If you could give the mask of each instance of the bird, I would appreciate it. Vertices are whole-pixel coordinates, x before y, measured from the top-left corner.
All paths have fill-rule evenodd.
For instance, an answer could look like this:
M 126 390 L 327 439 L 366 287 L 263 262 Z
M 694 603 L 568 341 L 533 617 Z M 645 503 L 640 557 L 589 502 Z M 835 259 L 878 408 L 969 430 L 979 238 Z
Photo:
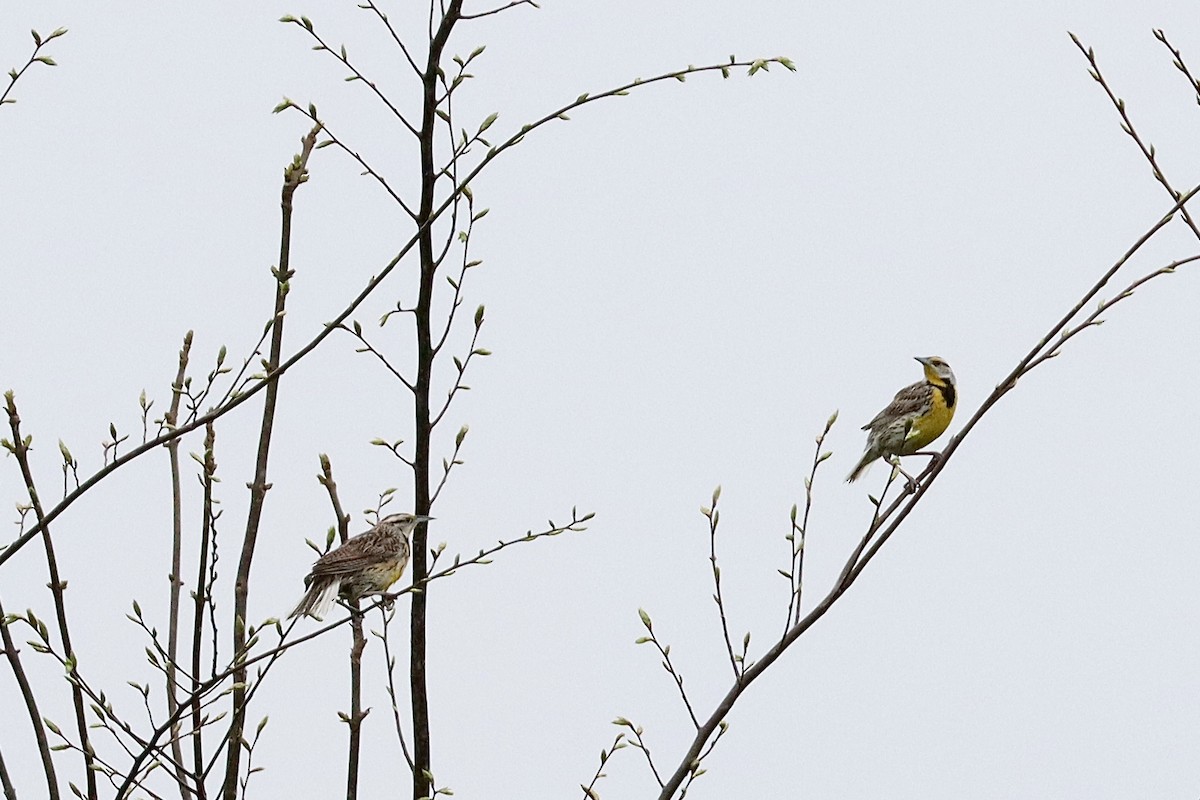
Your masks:
M 428 516 L 397 512 L 385 517 L 369 530 L 353 537 L 318 559 L 305 579 L 306 593 L 288 618 L 307 614 L 320 619 L 328 609 L 335 593 L 347 601 L 353 601 L 367 595 L 383 593 L 402 576 L 410 557 L 409 535 L 419 523 L 433 519 Z
M 890 462 L 895 456 L 912 455 L 939 437 L 948 427 L 954 415 L 957 399 L 955 375 L 947 362 L 939 356 L 915 357 L 924 367 L 924 379 L 904 388 L 897 393 L 891 403 L 861 429 L 869 432 L 864 454 L 845 480 L 852 482 L 859 478 L 873 461 L 880 458 Z

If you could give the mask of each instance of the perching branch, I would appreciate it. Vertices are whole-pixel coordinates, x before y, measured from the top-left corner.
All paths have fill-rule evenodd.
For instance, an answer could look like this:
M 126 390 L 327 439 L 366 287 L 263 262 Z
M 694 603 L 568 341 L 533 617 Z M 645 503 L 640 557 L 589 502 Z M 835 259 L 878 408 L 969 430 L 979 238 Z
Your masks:
M 365 644 L 362 624 L 363 616 L 359 608 L 359 600 L 352 601 L 351 625 L 352 641 L 350 652 L 350 675 L 351 709 L 348 715 L 338 713 L 349 729 L 347 772 L 347 800 L 356 800 L 360 765 L 362 723 L 368 712 L 362 709 L 361 660 Z M 334 514 L 340 543 L 344 545 L 349 539 L 349 515 L 343 511 L 333 474 L 330 460 L 325 453 L 319 457 L 321 472 L 318 476 L 319 483 L 326 488 Z
M 1085 320 L 1071 330 L 1067 327 L 1118 271 L 1200 191 L 1199 185 L 1180 197 L 1168 213 L 1148 229 L 1084 295 L 1082 299 L 1042 338 L 982 403 L 980 407 L 921 476 L 917 489 L 906 485 L 905 490 L 886 510 L 882 510 L 882 496 L 877 502 L 875 515 L 865 535 L 846 562 L 841 574 L 828 593 L 773 646 L 751 666 L 747 667 L 697 731 L 690 746 L 659 795 L 659 800 L 672 800 L 687 780 L 694 779 L 708 741 L 724 724 L 725 718 L 749 685 L 778 659 L 784 651 L 821 618 L 848 589 L 930 489 L 958 447 L 983 416 L 1037 364 L 1045 360 L 1037 358 L 1049 348 L 1055 349 L 1062 343 L 1053 341 L 1063 330 L 1068 330 L 1068 338 L 1096 323 Z M 1108 303 L 1107 307 L 1128 296 L 1129 290 L 1161 274 L 1171 274 L 1179 264 L 1200 260 L 1200 256 L 1193 256 L 1155 270 L 1139 279 Z M 894 469 L 887 486 L 895 481 L 896 473 Z
M 233 654 L 233 665 L 202 682 L 189 696 L 181 698 L 179 711 L 162 722 L 145 741 L 144 748 L 136 757 L 128 773 L 129 777 L 117 793 L 118 800 L 125 798 L 135 782 L 132 777 L 146 760 L 155 755 L 161 755 L 162 746 L 157 743 L 178 721 L 178 716 L 199 699 L 207 696 L 230 678 L 265 660 L 268 667 L 284 653 L 299 645 L 323 636 L 351 622 L 352 615 L 323 625 L 311 632 L 287 642 L 287 637 L 295 625 L 295 621 L 284 630 L 277 619 L 267 620 L 264 625 L 274 625 L 280 633 L 280 643 L 276 646 L 252 656 L 243 651 Z M 570 532 L 581 532 L 587 529 L 584 524 L 594 517 L 594 513 L 580 515 L 572 508 L 571 521 L 558 526 L 551 521 L 548 528 L 536 533 L 529 531 L 522 536 L 500 541 L 494 546 L 479 550 L 476 555 L 465 559 L 460 555 L 455 556 L 450 566 L 430 573 L 420 586 L 414 584 L 394 593 L 384 594 L 361 610 L 363 614 L 391 603 L 404 594 L 419 593 L 431 582 L 450 577 L 463 567 L 492 564 L 492 556 L 507 548 Z M 227 730 L 225 741 L 231 735 Z M 211 770 L 211 763 L 204 774 Z
M 167 432 L 115 459 L 92 475 L 60 502 L 46 511 L 46 518 L 23 533 L 0 552 L 1 567 L 42 530 L 42 525 L 50 523 L 86 493 L 118 469 L 155 448 L 220 418 L 255 396 L 315 350 L 337 327 L 346 321 L 416 246 L 421 231 L 433 225 L 492 161 L 522 141 L 527 134 L 554 121 L 569 119 L 567 112 L 602 99 L 628 95 L 633 89 L 669 80 L 683 81 L 690 75 L 719 70 L 727 78 L 733 68 L 745 67 L 750 75 L 766 69 L 773 62 L 795 72 L 794 64 L 785 58 L 755 60 L 748 62 L 731 59 L 728 63 L 676 70 L 643 80 L 638 79 L 602 93 L 581 95 L 573 101 L 531 123 L 527 124 L 501 144 L 490 149 L 485 157 L 460 180 L 449 197 L 442 201 L 400 250 L 330 322 L 306 344 L 279 365 L 277 369 L 230 398 L 228 402 L 172 431 Z M 303 109 L 286 99 L 275 110 L 295 109 L 319 124 L 314 108 Z

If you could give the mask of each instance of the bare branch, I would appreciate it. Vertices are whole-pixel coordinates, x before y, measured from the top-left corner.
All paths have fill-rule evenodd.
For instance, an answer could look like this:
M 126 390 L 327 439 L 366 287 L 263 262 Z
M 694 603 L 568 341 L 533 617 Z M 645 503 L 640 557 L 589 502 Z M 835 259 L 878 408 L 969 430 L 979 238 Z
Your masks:
M 1101 72 L 1093 49 L 1085 46 L 1074 33 L 1069 33 L 1071 39 L 1088 61 L 1090 66 L 1089 74 L 1104 90 L 1122 120 L 1122 130 L 1133 140 L 1149 163 L 1155 178 L 1167 191 L 1173 200 L 1180 201 L 1181 193 L 1174 189 L 1160 168 L 1157 160 L 1155 146 L 1145 143 L 1134 127 L 1126 108 L 1125 101 L 1117 96 L 1107 82 Z M 1182 217 L 1195 236 L 1200 240 L 1200 229 L 1185 207 L 1179 205 Z
M 533 0 L 510 0 L 512 1 L 503 6 L 492 9 L 488 11 L 472 14 L 463 14 L 460 19 L 467 20 L 478 19 L 497 14 L 515 7 L 523 5 L 528 5 L 536 8 L 540 8 L 539 4 Z
M 10 83 L 0 95 L 0 107 L 17 102 L 9 96 L 13 88 L 17 82 L 33 64 L 38 63 L 52 67 L 57 65 L 52 57 L 40 54 L 43 47 L 51 41 L 66 34 L 67 28 L 59 28 L 44 38 L 35 30 L 31 31 L 35 46 L 29 59 L 19 70 L 14 68 L 8 72 Z
M 366 78 L 349 60 L 344 46 L 335 51 L 316 33 L 313 24 L 306 18 L 297 18 L 291 15 L 285 15 L 279 21 L 294 24 L 310 35 L 318 43 L 313 49 L 330 53 L 353 74 L 347 81 L 358 81 L 366 84 L 378 98 L 412 135 L 419 136 L 417 130 L 377 86 L 374 82 Z
M 69 673 L 77 673 L 77 655 L 72 647 L 65 602 L 66 581 L 61 578 L 58 568 L 57 558 L 50 532 L 45 523 L 46 517 L 35 484 L 29 457 L 32 436 L 22 436 L 20 421 L 13 392 L 8 390 L 4 396 L 9 423 L 13 438 L 11 442 L 4 442 L 4 446 L 16 459 L 36 518 L 42 528 L 46 562 L 49 576 L 49 587 L 53 597 L 60 638 L 65 656 L 70 662 Z M 82 690 L 78 681 L 72 681 L 72 696 L 81 751 L 84 757 L 89 797 L 94 797 L 97 791 L 94 764 L 94 754 L 90 745 Z
M 671 800 L 699 766 L 706 743 L 724 723 L 724 719 L 748 686 L 782 655 L 785 650 L 819 620 L 848 589 L 930 489 L 960 444 L 985 414 L 1011 390 L 1050 343 L 1138 250 L 1169 222 L 1185 203 L 1200 191 L 1199 185 L 1178 200 L 1169 212 L 1143 234 L 1127 251 L 1085 294 L 1083 299 L 1057 323 L 1031 350 L 983 402 L 980 407 L 942 452 L 940 458 L 934 459 L 919 478 L 915 489 L 906 482 L 904 491 L 886 510 L 882 510 L 882 497 L 875 501 L 876 513 L 866 533 L 847 561 L 841 573 L 828 593 L 755 663 L 744 670 L 708 718 L 701 724 L 689 748 L 660 792 L 659 800 Z M 1138 285 L 1160 274 L 1168 274 L 1175 268 L 1169 264 L 1134 283 Z M 897 471 L 893 470 L 884 493 L 896 479 Z M 1195 256 L 1184 261 L 1198 260 Z

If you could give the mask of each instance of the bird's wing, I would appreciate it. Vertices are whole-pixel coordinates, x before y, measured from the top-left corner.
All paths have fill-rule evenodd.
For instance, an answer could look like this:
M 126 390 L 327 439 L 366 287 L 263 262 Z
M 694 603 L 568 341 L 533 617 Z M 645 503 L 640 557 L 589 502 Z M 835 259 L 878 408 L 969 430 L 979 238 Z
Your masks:
M 889 405 L 875 416 L 870 422 L 863 426 L 862 430 L 869 430 L 885 426 L 900 417 L 917 412 L 929 401 L 932 389 L 926 381 L 919 381 L 900 390 Z
M 343 545 L 321 557 L 312 567 L 311 575 L 315 577 L 344 575 L 357 572 L 366 567 L 379 563 L 386 554 L 386 550 L 380 537 L 368 534 L 353 537 Z

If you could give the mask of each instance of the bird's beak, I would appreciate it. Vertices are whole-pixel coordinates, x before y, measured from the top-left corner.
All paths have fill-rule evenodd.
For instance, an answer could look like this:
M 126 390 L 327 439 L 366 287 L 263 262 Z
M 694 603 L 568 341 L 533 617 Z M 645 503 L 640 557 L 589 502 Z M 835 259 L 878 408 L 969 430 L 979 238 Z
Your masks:
M 418 522 L 434 520 L 435 518 L 431 516 L 425 515 L 413 515 Z
M 917 361 L 926 366 L 930 366 L 930 357 L 914 357 Z

